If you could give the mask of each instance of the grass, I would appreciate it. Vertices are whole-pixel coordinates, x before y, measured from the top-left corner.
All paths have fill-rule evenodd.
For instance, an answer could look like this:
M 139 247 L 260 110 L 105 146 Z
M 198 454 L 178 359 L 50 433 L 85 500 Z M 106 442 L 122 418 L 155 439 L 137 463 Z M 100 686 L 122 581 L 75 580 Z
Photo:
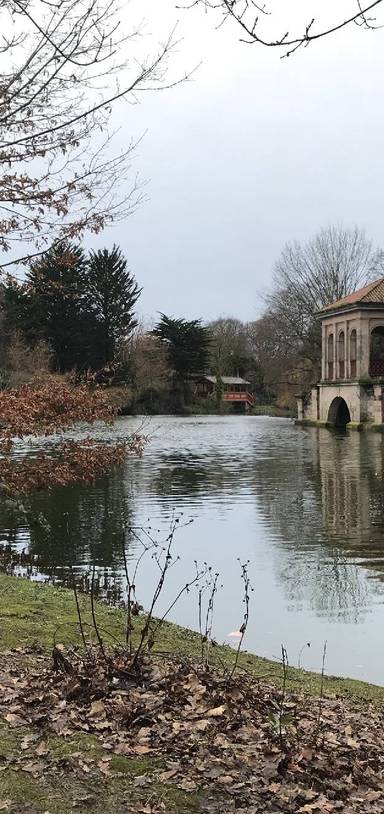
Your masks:
M 228 415 L 235 414 L 231 403 L 222 402 L 220 410 L 215 399 L 206 398 L 208 399 L 201 399 L 193 402 L 185 406 L 183 413 L 185 415 Z
M 285 409 L 273 404 L 268 404 L 264 405 L 256 404 L 251 411 L 251 415 L 262 416 L 278 417 L 289 418 L 296 418 L 296 410 L 292 409 Z
M 188 794 L 173 786 L 159 783 L 156 779 L 157 771 L 162 768 L 159 760 L 147 758 L 134 759 L 115 755 L 111 758 L 108 765 L 112 776 L 100 779 L 100 774 L 97 770 L 97 763 L 107 755 L 94 736 L 81 733 L 66 739 L 58 736 L 51 736 L 44 739 L 47 752 L 44 758 L 43 768 L 37 776 L 21 768 L 40 761 L 33 752 L 38 742 L 32 739 L 29 749 L 25 750 L 23 743 L 30 736 L 37 735 L 31 729 L 23 728 L 12 729 L 0 723 L 0 760 L 2 767 L 0 774 L 0 801 L 9 800 L 15 806 L 27 803 L 37 811 L 58 814 L 70 814 L 74 809 L 80 812 L 91 810 L 99 814 L 125 811 L 128 802 L 144 803 L 149 796 L 155 797 L 158 803 L 163 803 L 166 811 L 186 814 L 197 810 L 199 802 L 197 795 Z M 134 784 L 138 778 L 145 778 L 146 791 Z M 19 755 L 23 753 L 23 763 L 19 763 Z
M 22 579 L 0 574 L 0 651 L 37 644 L 49 650 L 55 643 L 82 644 L 72 591 L 64 588 L 48 586 Z M 164 623 L 154 650 L 174 655 L 178 654 L 199 658 L 200 650 L 200 639 L 198 634 L 170 623 Z M 382 702 L 384 698 L 384 688 L 352 679 L 325 677 L 324 688 L 326 694 L 348 698 L 363 699 Z M 97 603 L 97 617 L 105 641 L 124 643 L 125 631 L 125 614 L 123 610 L 110 608 L 101 603 Z M 252 672 L 256 679 L 265 679 L 272 682 L 280 683 L 282 678 L 281 666 L 277 663 L 248 653 L 242 653 L 239 660 L 240 668 Z M 288 686 L 318 696 L 321 688 L 321 678 L 319 674 L 289 667 L 288 676 Z M 219 663 L 233 664 L 234 652 L 230 647 L 217 646 L 212 649 L 213 660 Z M 92 631 L 89 599 L 85 596 L 79 597 L 86 629 Z
M 144 756 L 134 758 L 109 754 L 95 736 L 80 732 L 66 737 L 26 727 L 11 728 L 0 720 L 0 801 L 11 801 L 12 809 L 28 804 L 28 810 L 41 814 L 69 814 L 75 810 L 82 814 L 91 810 L 96 814 L 119 814 L 123 811 L 143 810 L 150 800 L 162 805 L 168 814 L 190 814 L 200 810 L 204 803 L 199 792 L 189 793 L 170 783 L 159 782 L 158 775 L 165 765 L 158 757 Z M 0 574 L 0 650 L 5 656 L 7 651 L 37 644 L 48 652 L 54 643 L 81 644 L 81 640 L 73 595 L 68 589 L 48 586 Z M 324 695 L 335 695 L 361 703 L 368 701 L 382 704 L 384 698 L 384 688 L 357 681 L 331 677 L 324 680 Z M 171 654 L 184 654 L 198 659 L 200 652 L 200 640 L 197 634 L 172 624 L 164 624 L 156 649 Z M 97 615 L 104 637 L 123 642 L 125 633 L 125 614 L 123 610 L 109 608 L 101 603 L 97 605 Z M 255 678 L 280 683 L 282 678 L 280 665 L 244 652 L 239 659 L 240 668 L 252 672 Z M 289 667 L 287 686 L 320 697 L 321 677 L 316 674 Z M 43 769 L 36 776 L 24 768 L 41 760 L 35 753 L 36 744 L 42 740 L 45 744 L 47 752 L 43 759 Z M 233 664 L 234 653 L 229 647 L 215 646 L 211 652 L 216 662 Z M 85 623 L 91 624 L 89 597 L 79 596 Z M 110 776 L 104 777 L 98 768 L 98 762 L 110 756 L 109 767 Z M 34 736 L 25 748 L 27 735 Z M 25 658 L 34 659 L 33 653 Z

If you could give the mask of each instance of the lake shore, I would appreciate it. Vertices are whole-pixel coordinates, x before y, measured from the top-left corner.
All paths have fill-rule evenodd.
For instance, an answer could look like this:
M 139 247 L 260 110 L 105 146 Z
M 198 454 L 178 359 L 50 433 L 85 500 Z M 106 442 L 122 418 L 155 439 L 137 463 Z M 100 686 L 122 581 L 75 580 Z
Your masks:
M 77 646 L 81 644 L 81 638 L 73 593 L 70 589 L 48 585 L 0 573 L 0 618 L 1 622 L 0 645 L 1 651 L 22 647 L 30 647 L 36 644 L 47 650 L 51 649 L 56 640 L 67 646 Z M 161 637 L 156 643 L 156 650 L 198 659 L 201 651 L 200 634 L 167 621 L 161 629 Z M 326 694 L 348 698 L 384 702 L 384 687 L 353 679 L 330 676 L 324 676 L 324 690 Z M 256 679 L 265 679 L 280 686 L 283 676 L 281 664 L 248 652 L 242 652 L 238 663 L 243 670 L 250 671 Z M 123 609 L 113 608 L 101 602 L 96 605 L 100 626 L 110 632 L 111 640 L 123 644 L 125 640 L 126 613 Z M 288 686 L 301 690 L 318 697 L 321 687 L 321 674 L 289 666 L 287 677 Z M 231 666 L 234 659 L 234 651 L 230 646 L 216 645 L 213 651 L 213 660 L 217 663 L 222 661 Z M 88 626 L 92 622 L 89 599 L 86 595 L 80 595 L 80 602 Z
M 210 668 L 201 666 L 201 640 L 197 634 L 173 624 L 164 624 L 153 652 L 142 661 L 142 670 L 135 681 L 112 678 L 110 659 L 123 666 L 126 612 L 96 602 L 96 615 L 107 652 L 107 662 L 99 649 L 87 643 L 87 652 L 79 648 L 81 640 L 73 592 L 0 574 L 0 762 L 0 808 L 13 814 L 85 813 L 91 809 L 97 814 L 186 814 L 190 812 L 252 814 L 284 810 L 288 814 L 346 811 L 350 814 L 376 814 L 384 798 L 384 759 L 381 746 L 381 710 L 384 688 L 345 679 L 329 678 L 288 667 L 284 672 L 280 665 L 243 652 L 235 675 L 230 671 L 236 654 L 228 647 L 213 647 Z M 78 598 L 86 631 L 92 629 L 89 597 L 82 595 Z
M 74 692 L 73 665 L 82 664 L 81 639 L 72 591 L 0 574 L 0 686 L 0 758 L 0 799 L 2 811 L 65 814 L 75 810 L 85 814 L 91 808 L 97 814 L 186 814 L 190 812 L 251 812 L 255 814 L 276 810 L 290 812 L 377 812 L 384 796 L 383 783 L 370 764 L 381 761 L 381 707 L 384 697 L 384 688 L 346 679 L 328 678 L 289 667 L 284 673 L 280 665 L 245 652 L 241 655 L 235 677 L 230 676 L 235 654 L 230 647 L 214 646 L 209 671 L 199 665 L 201 643 L 199 635 L 173 624 L 165 624 L 144 669 L 153 671 L 155 681 L 141 678 L 138 686 L 106 690 L 101 678 L 108 670 L 98 654 L 90 657 L 96 676 L 96 694 Z M 105 642 L 124 643 L 126 612 L 96 603 L 96 614 Z M 125 731 L 117 721 L 123 705 L 137 703 L 132 724 Z M 71 670 L 53 670 L 52 649 L 55 642 Z M 89 596 L 81 595 L 79 600 L 85 625 L 91 624 Z M 357 775 L 364 770 L 366 751 L 369 747 L 370 775 L 364 774 L 364 789 Z M 81 681 L 85 687 L 84 666 Z

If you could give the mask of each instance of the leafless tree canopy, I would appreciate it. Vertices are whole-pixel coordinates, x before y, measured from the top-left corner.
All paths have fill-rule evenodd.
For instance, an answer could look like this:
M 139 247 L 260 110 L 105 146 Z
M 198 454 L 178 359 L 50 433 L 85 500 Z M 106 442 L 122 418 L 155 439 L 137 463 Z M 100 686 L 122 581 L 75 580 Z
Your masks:
M 281 30 L 278 20 L 273 34 L 269 35 L 270 22 L 269 18 L 273 18 L 273 13 L 268 2 L 263 3 L 256 0 L 194 0 L 189 4 L 189 8 L 200 5 L 207 10 L 212 9 L 221 13 L 220 26 L 229 20 L 235 21 L 241 30 L 241 41 L 252 44 L 256 43 L 268 47 L 276 48 L 282 52 L 281 56 L 288 56 L 300 48 L 352 25 L 356 25 L 366 29 L 381 28 L 374 13 L 383 5 L 383 0 L 364 1 L 360 0 L 353 0 L 350 13 L 344 17 L 337 13 L 337 3 L 335 3 L 334 20 L 328 25 L 322 26 L 318 24 L 315 17 L 309 19 L 304 18 L 299 30 Z M 321 2 L 318 9 L 321 11 Z
M 0 57 L 2 69 L 0 101 L 0 245 L 2 266 L 12 264 L 27 247 L 28 255 L 40 253 L 56 239 L 79 237 L 86 230 L 97 232 L 113 219 L 124 217 L 137 205 L 141 195 L 137 182 L 125 184 L 134 145 L 126 139 L 126 148 L 118 154 L 111 154 L 109 123 L 113 103 L 122 98 L 135 102 L 143 89 L 164 87 L 167 59 L 174 44 L 172 36 L 152 55 L 138 59 L 136 44 L 141 34 L 139 27 L 125 32 L 119 21 L 130 17 L 129 0 L 125 0 L 121 10 L 113 0 L 0 0 Z M 146 48 L 144 38 L 139 47 Z
M 250 354 L 248 343 L 247 326 L 238 319 L 231 317 L 220 317 L 208 325 L 212 335 L 212 340 L 210 352 L 210 365 L 214 374 L 235 376 L 242 361 Z
M 273 317 L 279 335 L 285 337 L 284 342 L 293 351 L 316 362 L 320 354 L 320 334 L 317 317 L 317 312 L 324 306 L 343 297 L 362 286 L 368 281 L 382 275 L 381 260 L 381 253 L 374 252 L 371 241 L 366 238 L 364 231 L 357 228 L 347 229 L 330 226 L 321 230 L 305 244 L 295 242 L 286 245 L 275 265 L 273 289 L 267 300 L 269 314 Z

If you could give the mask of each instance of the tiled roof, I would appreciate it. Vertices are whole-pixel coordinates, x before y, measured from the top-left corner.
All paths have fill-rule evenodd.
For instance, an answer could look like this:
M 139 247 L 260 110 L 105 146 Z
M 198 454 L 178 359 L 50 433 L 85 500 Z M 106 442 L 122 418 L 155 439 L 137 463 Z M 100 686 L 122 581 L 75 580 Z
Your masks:
M 249 384 L 250 382 L 240 377 L 234 377 L 222 376 L 221 379 L 224 384 L 234 385 L 239 384 Z M 216 384 L 217 380 L 216 376 L 205 376 L 204 378 L 214 384 Z
M 322 308 L 321 312 L 345 307 L 359 303 L 375 303 L 384 305 L 384 278 L 381 278 L 373 282 L 345 297 Z

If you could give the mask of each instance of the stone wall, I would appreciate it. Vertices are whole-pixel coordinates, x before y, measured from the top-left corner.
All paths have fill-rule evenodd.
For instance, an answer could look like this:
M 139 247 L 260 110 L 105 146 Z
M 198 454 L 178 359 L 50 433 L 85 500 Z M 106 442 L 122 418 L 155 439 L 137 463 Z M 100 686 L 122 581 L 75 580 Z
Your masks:
M 343 399 L 348 407 L 351 424 L 356 425 L 376 425 L 383 425 L 384 419 L 383 401 L 384 397 L 384 386 L 372 383 L 368 383 L 349 382 L 351 383 L 329 384 L 321 383 L 311 391 L 310 396 L 298 396 L 298 420 L 311 423 L 332 424 L 334 419 L 332 405 L 335 409 L 335 399 Z

